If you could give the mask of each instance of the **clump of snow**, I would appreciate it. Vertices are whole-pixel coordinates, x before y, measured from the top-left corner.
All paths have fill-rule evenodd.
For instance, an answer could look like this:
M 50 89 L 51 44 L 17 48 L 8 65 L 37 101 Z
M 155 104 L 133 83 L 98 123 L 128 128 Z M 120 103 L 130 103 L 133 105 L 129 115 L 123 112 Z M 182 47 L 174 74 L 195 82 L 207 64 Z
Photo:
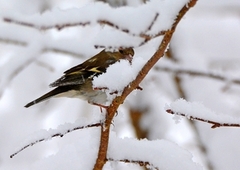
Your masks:
M 109 145 L 109 149 L 107 157 L 116 160 L 121 160 L 138 161 L 149 162 L 151 166 L 160 169 L 177 170 L 175 169 L 189 170 L 191 169 L 198 170 L 202 169 L 201 166 L 193 162 L 191 154 L 187 151 L 181 148 L 175 144 L 171 142 L 164 140 L 158 140 L 150 141 L 145 139 L 141 140 L 126 138 L 122 139 L 118 138 L 114 133 L 111 133 L 111 136 Z
M 36 132 L 32 134 L 23 141 L 18 148 L 15 149 L 15 151 L 19 151 L 23 147 L 40 140 L 41 141 L 46 141 L 52 139 L 54 135 L 58 134 L 64 135 L 70 131 L 72 131 L 77 127 L 82 127 L 93 124 L 102 122 L 103 117 L 104 118 L 101 114 L 97 114 L 91 118 L 91 120 L 88 119 L 83 117 L 80 119 L 76 120 L 76 122 L 74 123 L 66 123 L 57 127 L 57 129 L 53 129 L 45 130 L 43 129 Z M 84 130 L 86 130 L 86 128 L 81 128 Z
M 128 63 L 130 62 L 126 60 L 120 60 L 120 62 L 118 62 L 108 67 L 106 73 L 102 74 L 99 76 L 94 78 L 93 83 L 93 87 L 96 88 L 100 88 L 107 89 L 106 91 L 110 93 L 116 92 L 117 91 L 119 96 L 120 93 L 121 95 L 122 90 L 132 81 L 134 80 L 138 73 L 145 63 L 146 62 L 143 58 L 139 57 L 135 57 L 132 62 L 132 64 Z M 110 100 L 114 95 L 109 94 L 111 95 L 108 96 Z
M 100 128 L 90 128 L 83 131 L 74 136 L 78 136 L 77 138 L 75 137 L 74 140 L 69 140 L 67 144 L 60 148 L 58 152 L 42 159 L 40 159 L 29 166 L 28 165 L 29 169 L 40 170 L 57 170 L 55 169 L 61 170 L 72 169 L 70 170 L 89 169 L 93 169 L 97 156 L 99 145 L 99 136 Z

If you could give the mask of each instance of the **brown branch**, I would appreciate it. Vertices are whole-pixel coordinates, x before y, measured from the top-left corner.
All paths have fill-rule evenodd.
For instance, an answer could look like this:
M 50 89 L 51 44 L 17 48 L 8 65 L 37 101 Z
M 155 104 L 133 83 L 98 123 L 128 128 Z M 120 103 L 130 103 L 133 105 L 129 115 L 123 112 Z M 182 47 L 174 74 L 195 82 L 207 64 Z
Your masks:
M 122 160 L 115 160 L 111 158 L 109 158 L 105 161 L 115 161 L 127 163 L 132 163 L 137 164 L 144 167 L 151 167 L 151 169 L 153 168 L 157 170 L 158 170 L 158 168 L 153 166 L 151 163 L 142 161 L 130 160 L 126 159 Z
M 149 25 L 146 30 L 139 34 L 134 34 L 129 31 L 129 29 L 125 29 L 119 28 L 121 27 L 109 21 L 105 20 L 98 20 L 98 23 L 101 24 L 107 25 L 116 29 L 122 32 L 129 34 L 133 36 L 137 36 L 145 39 L 145 41 L 149 41 L 151 39 L 156 37 L 156 35 L 158 36 L 163 35 L 164 35 L 166 31 L 162 31 L 159 33 L 158 33 L 155 35 L 150 35 L 146 34 L 146 32 L 151 30 L 152 27 L 155 23 L 159 15 L 159 13 L 156 13 L 152 21 Z
M 161 57 L 163 57 L 166 50 L 174 32 L 179 22 L 185 14 L 190 8 L 194 6 L 197 1 L 198 0 L 191 0 L 190 2 L 181 9 L 177 17 L 170 30 L 166 31 L 166 32 L 160 45 L 158 49 L 148 62 L 144 65 L 142 69 L 137 76 L 135 80 L 134 80 L 124 89 L 122 94 L 121 96 L 117 96 L 112 102 L 112 104 L 108 107 L 106 111 L 107 111 L 105 123 L 102 127 L 101 130 L 101 136 L 99 149 L 98 156 L 96 162 L 94 166 L 94 170 L 102 170 L 103 167 L 106 162 L 107 158 L 107 152 L 109 137 L 110 127 L 114 116 L 120 104 L 122 104 L 127 96 L 135 89 L 139 86 L 140 82 L 143 80 L 150 70 L 156 63 Z
M 21 41 L 10 39 L 4 38 L 0 38 L 0 42 L 7 43 L 5 44 L 10 44 L 20 46 L 27 46 L 27 43 L 23 41 Z
M 152 27 L 156 21 L 159 15 L 159 13 L 156 13 L 156 14 L 151 23 L 148 27 L 146 31 L 145 32 L 149 31 L 153 28 Z
M 159 13 L 156 13 L 156 14 L 152 21 L 149 25 L 145 31 L 139 34 L 135 34 L 131 33 L 128 29 L 122 29 L 117 25 L 109 21 L 103 20 L 99 20 L 98 23 L 101 24 L 107 25 L 114 28 L 118 30 L 126 33 L 130 35 L 135 37 L 136 36 L 143 38 L 143 41 L 137 46 L 141 46 L 143 45 L 149 41 L 157 37 L 165 34 L 166 32 L 165 30 L 161 31 L 154 35 L 150 35 L 146 34 L 146 32 L 151 30 L 153 25 L 154 25 L 159 15 Z M 107 48 L 111 49 L 111 48 L 115 49 L 113 48 L 119 48 L 117 47 L 107 47 L 103 45 L 95 45 L 95 48 Z
M 198 76 L 210 78 L 215 79 L 232 83 L 236 84 L 240 84 L 240 79 L 232 79 L 232 80 L 227 77 L 223 76 L 224 75 L 219 75 L 212 73 L 208 73 L 197 71 L 190 70 L 178 69 L 171 68 L 165 67 L 155 67 L 156 70 L 167 72 L 171 72 L 177 74 L 177 75 L 179 74 L 183 74 L 193 76 Z
M 159 15 L 159 13 L 156 13 L 156 14 L 151 22 L 145 31 L 139 34 L 134 34 L 129 31 L 129 29 L 124 29 L 117 25 L 109 21 L 105 20 L 101 20 L 101 19 L 97 21 L 98 24 L 102 24 L 107 25 L 116 29 L 120 31 L 128 34 L 135 37 L 136 36 L 140 37 L 144 39 L 143 42 L 141 42 L 139 46 L 140 46 L 153 39 L 166 33 L 166 31 L 161 31 L 158 33 L 154 35 L 150 35 L 146 34 L 146 32 L 151 30 L 152 27 L 155 23 Z M 37 29 L 43 31 L 51 29 L 54 29 L 61 30 L 65 28 L 77 26 L 83 26 L 90 25 L 91 23 L 90 21 L 86 22 L 70 23 L 53 25 L 49 26 L 39 26 L 32 23 L 27 22 L 19 21 L 9 18 L 4 18 L 2 19 L 6 22 L 20 25 Z M 99 48 L 106 48 L 105 46 L 101 45 L 97 45 L 94 47 Z M 113 48 L 115 47 L 111 47 L 109 48 Z
M 70 23 L 62 24 L 60 26 L 60 24 L 48 26 L 39 26 L 32 23 L 27 22 L 19 21 L 9 18 L 4 18 L 2 19 L 6 22 L 20 25 L 33 28 L 43 31 L 56 28 L 56 29 L 60 30 L 64 28 L 72 27 L 77 26 L 83 26 L 90 25 L 90 24 L 89 20 L 88 22 Z
M 215 121 L 207 120 L 206 120 L 202 118 L 191 116 L 187 115 L 183 113 L 176 112 L 170 109 L 167 109 L 166 112 L 171 114 L 183 116 L 191 120 L 196 120 L 204 122 L 211 124 L 213 124 L 211 128 L 224 127 L 222 126 L 227 127 L 240 127 L 240 124 L 224 123 L 220 123 Z
M 110 49 L 115 49 L 124 48 L 122 49 L 127 48 L 135 48 L 132 46 L 120 46 L 116 47 L 112 46 L 98 45 L 94 45 L 95 48 L 97 49 L 101 48 Z
M 49 48 L 47 47 L 43 49 L 42 52 L 44 53 L 48 52 L 61 53 L 66 55 L 70 55 L 77 58 L 81 58 L 82 55 L 80 54 L 69 51 L 56 48 Z M 18 46 L 22 46 L 24 47 L 28 45 L 28 43 L 23 41 L 15 40 L 14 39 L 2 38 L 0 36 L 0 42 L 7 44 L 15 45 Z
M 93 127 L 97 127 L 101 126 L 101 123 L 97 123 L 93 124 L 85 126 L 81 126 L 70 129 L 63 133 L 58 133 L 54 134 L 50 137 L 51 139 L 55 137 L 62 137 L 67 134 L 73 131 L 82 129 L 87 128 Z M 10 154 L 10 158 L 12 158 L 22 151 L 29 147 L 34 145 L 43 141 L 46 141 L 50 139 L 48 138 L 42 138 L 30 143 L 27 145 L 23 147 L 11 155 Z

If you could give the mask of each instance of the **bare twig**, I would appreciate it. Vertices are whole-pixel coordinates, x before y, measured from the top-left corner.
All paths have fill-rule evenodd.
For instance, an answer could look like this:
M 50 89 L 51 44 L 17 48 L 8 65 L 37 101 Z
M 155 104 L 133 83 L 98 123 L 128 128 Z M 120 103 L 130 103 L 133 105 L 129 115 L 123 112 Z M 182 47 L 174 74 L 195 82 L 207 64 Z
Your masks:
M 193 76 L 198 76 L 203 77 L 210 78 L 218 80 L 225 81 L 229 83 L 240 84 L 240 79 L 232 79 L 232 80 L 227 77 L 223 75 L 219 75 L 212 73 L 207 73 L 198 71 L 190 70 L 180 69 L 182 68 L 177 69 L 166 67 L 155 67 L 156 70 L 167 72 L 171 72 L 177 74 L 177 75 L 180 74 L 188 75 Z
M 93 124 L 85 126 L 81 126 L 70 129 L 63 133 L 58 133 L 54 134 L 50 137 L 51 139 L 55 137 L 62 137 L 67 134 L 73 131 L 79 130 L 81 129 L 93 127 L 97 127 L 101 126 L 101 123 L 97 123 Z M 37 140 L 23 147 L 19 150 L 11 155 L 10 154 L 10 158 L 12 158 L 22 151 L 29 147 L 34 145 L 43 141 L 46 141 L 50 139 L 48 138 L 43 138 L 38 140 Z
M 21 41 L 10 39 L 4 38 L 0 38 L 0 42 L 7 44 L 10 44 L 20 46 L 25 46 L 23 47 L 27 46 L 27 43 L 23 41 Z
M 56 29 L 60 30 L 64 28 L 79 26 L 83 26 L 90 25 L 90 22 L 85 22 L 71 23 L 61 24 L 60 26 L 60 24 L 48 26 L 39 26 L 32 23 L 27 22 L 19 21 L 9 18 L 4 18 L 3 20 L 6 22 L 15 24 L 24 26 L 33 28 L 43 31 L 56 28 Z
M 157 33 L 158 34 L 150 35 L 146 34 L 146 32 L 151 30 L 153 25 L 154 25 L 159 15 L 159 13 L 156 13 L 156 14 L 149 25 L 146 30 L 139 34 L 135 34 L 131 33 L 128 29 L 123 29 L 121 28 L 117 25 L 109 21 L 103 20 L 99 20 L 98 23 L 100 24 L 104 24 L 109 26 L 126 33 L 130 35 L 135 37 L 135 36 L 143 38 L 143 41 L 138 45 L 140 46 L 144 45 L 144 44 L 153 39 L 157 37 L 165 34 L 166 32 L 167 31 L 163 30 Z M 108 47 L 101 45 L 95 45 L 95 48 L 111 48 L 109 49 L 113 48 L 113 49 L 118 47 Z
M 152 27 L 155 23 L 159 15 L 157 12 L 149 25 L 145 31 L 139 34 L 135 34 L 130 32 L 129 29 L 125 28 L 125 29 L 120 27 L 119 25 L 114 24 L 114 23 L 107 20 L 103 20 L 99 19 L 97 22 L 97 23 L 107 25 L 116 29 L 120 31 L 128 34 L 132 36 L 135 36 L 143 38 L 143 40 L 140 44 L 139 46 L 141 46 L 151 40 L 166 33 L 167 32 L 163 30 L 154 35 L 150 35 L 146 34 L 146 32 L 151 30 Z M 91 24 L 91 22 L 90 21 L 86 22 L 70 23 L 60 24 L 48 26 L 39 26 L 32 23 L 27 22 L 19 21 L 9 18 L 4 18 L 3 20 L 6 22 L 16 24 L 33 28 L 43 31 L 51 29 L 55 29 L 54 28 L 59 30 L 70 27 L 81 26 L 86 26 Z M 101 45 L 95 45 L 96 48 L 106 48 L 105 46 Z M 116 48 L 114 47 L 107 47 L 110 48 Z
M 137 164 L 141 166 L 147 167 L 151 167 L 152 170 L 153 168 L 157 170 L 158 170 L 158 168 L 153 166 L 151 163 L 142 161 L 132 160 L 125 159 L 123 160 L 115 160 L 111 158 L 108 158 L 107 161 L 115 161 L 127 163 L 132 163 Z
M 49 48 L 47 47 L 43 49 L 42 52 L 44 53 L 48 52 L 61 53 L 63 54 L 72 56 L 77 58 L 81 58 L 83 56 L 80 54 L 69 51 L 56 48 Z M 29 44 L 26 42 L 17 40 L 5 38 L 1 38 L 0 36 L 0 42 L 7 44 L 13 45 L 26 47 Z
M 170 109 L 166 110 L 166 112 L 171 114 L 183 116 L 191 120 L 196 120 L 204 122 L 211 124 L 213 124 L 211 128 L 224 127 L 222 126 L 227 127 L 240 127 L 240 124 L 224 123 L 220 123 L 215 121 L 207 120 L 206 120 L 202 118 L 191 116 L 187 115 L 183 113 L 181 113 L 175 112 Z

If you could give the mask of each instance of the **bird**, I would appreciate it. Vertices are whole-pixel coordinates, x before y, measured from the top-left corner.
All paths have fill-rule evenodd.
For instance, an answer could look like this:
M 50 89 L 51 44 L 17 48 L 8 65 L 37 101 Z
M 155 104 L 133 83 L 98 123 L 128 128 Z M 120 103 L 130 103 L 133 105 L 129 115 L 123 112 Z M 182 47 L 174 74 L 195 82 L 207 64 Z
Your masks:
M 64 72 L 64 75 L 48 86 L 54 87 L 54 89 L 38 98 L 28 103 L 24 107 L 28 108 L 36 104 L 49 99 L 53 97 L 62 97 L 79 98 L 88 101 L 88 103 L 102 107 L 104 107 L 103 104 L 107 102 L 107 96 L 106 92 L 102 91 L 101 89 L 93 88 L 93 83 L 92 85 L 93 78 L 101 74 L 105 73 L 108 67 L 113 64 L 121 60 L 128 60 L 131 64 L 134 54 L 133 48 L 124 48 L 120 47 L 117 51 L 106 51 L 106 48 L 94 56 L 80 64 L 69 69 Z

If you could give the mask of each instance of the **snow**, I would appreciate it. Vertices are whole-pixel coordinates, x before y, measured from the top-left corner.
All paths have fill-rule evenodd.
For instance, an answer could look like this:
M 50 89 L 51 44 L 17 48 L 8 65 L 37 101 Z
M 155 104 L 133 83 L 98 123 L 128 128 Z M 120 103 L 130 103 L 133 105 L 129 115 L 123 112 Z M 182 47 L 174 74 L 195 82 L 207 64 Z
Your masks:
M 122 91 L 130 82 L 134 80 L 140 70 L 143 66 L 145 64 L 146 60 L 145 60 L 136 54 L 132 62 L 132 64 L 128 63 L 130 62 L 126 60 L 121 60 L 115 64 L 109 66 L 106 72 L 107 73 L 102 74 L 99 76 L 94 78 L 93 83 L 93 87 L 98 88 L 102 88 L 106 87 L 109 88 L 105 91 L 108 92 L 109 92 L 108 98 L 111 99 L 112 97 L 113 96 L 109 93 L 117 91 L 118 93 L 118 95 L 120 95 Z
M 192 161 L 192 155 L 188 152 L 175 144 L 165 140 L 158 140 L 150 141 L 145 139 L 141 140 L 134 139 L 128 138 L 120 139 L 113 134 L 110 139 L 110 144 L 108 154 L 108 159 L 112 158 L 115 160 L 123 160 L 138 161 L 143 160 L 150 163 L 150 166 L 160 169 L 176 170 L 177 169 L 190 169 L 199 170 L 203 168 Z M 132 148 L 136 148 L 133 151 Z
M 96 45 L 113 49 L 130 46 L 134 46 L 135 54 L 132 65 L 125 61 L 121 61 L 109 67 L 106 74 L 100 76 L 94 80 L 94 87 L 108 87 L 107 93 L 118 90 L 120 95 L 124 87 L 135 78 L 141 68 L 157 49 L 162 37 L 156 38 L 139 47 L 144 40 L 138 34 L 154 35 L 163 30 L 167 30 L 174 21 L 178 12 L 188 0 L 152 0 L 142 5 L 139 0 L 126 0 L 127 6 L 114 8 L 104 3 L 91 0 L 61 0 L 43 1 L 9 0 L 8 2 L 0 1 L 0 17 L 33 24 L 33 28 L 14 23 L 0 21 L 0 90 L 1 94 L 0 111 L 0 169 L 8 170 L 23 169 L 47 169 L 92 169 L 96 160 L 99 143 L 100 127 L 88 128 L 67 133 L 64 137 L 49 138 L 55 133 L 65 133 L 76 126 L 82 126 L 97 122 L 104 119 L 104 113 L 101 113 L 99 107 L 92 106 L 81 100 L 61 98 L 47 101 L 28 109 L 23 107 L 26 103 L 49 90 L 48 85 L 61 76 L 64 71 L 80 63 L 101 51 Z M 220 75 L 226 79 L 220 81 L 207 77 L 179 75 L 181 87 L 187 100 L 197 102 L 188 102 L 181 100 L 173 101 L 180 98 L 180 93 L 172 72 L 163 72 L 153 68 L 140 85 L 144 91 L 134 90 L 120 108 L 112 123 L 108 156 L 117 161 L 109 161 L 103 169 L 141 169 L 138 165 L 119 163 L 118 159 L 125 159 L 147 161 L 160 169 L 201 169 L 198 163 L 206 170 L 210 164 L 214 169 L 223 170 L 228 169 L 239 170 L 239 150 L 240 130 L 236 128 L 223 127 L 212 130 L 207 123 L 201 122 L 190 124 L 187 119 L 181 118 L 181 122 L 175 125 L 172 115 L 166 113 L 164 109 L 165 103 L 173 103 L 166 107 L 194 116 L 223 123 L 239 123 L 239 115 L 240 89 L 238 83 L 228 83 L 239 78 L 239 16 L 239 0 L 224 1 L 214 0 L 210 2 L 206 0 L 201 0 L 182 19 L 175 32 L 169 48 L 173 54 L 172 58 L 163 57 L 157 64 L 158 67 L 166 67 L 176 70 L 180 69 L 186 71 L 190 70 L 208 74 Z M 130 109 L 137 109 L 143 113 L 139 122 L 141 129 L 147 132 L 147 139 L 137 140 L 135 131 L 129 113 Z M 10 160 L 9 156 L 23 146 L 40 139 L 46 140 L 26 149 Z M 59 30 L 54 26 L 68 24 L 82 24 L 88 25 L 69 26 Z M 114 26 L 98 24 L 102 20 L 111 22 Z M 116 96 L 108 95 L 110 100 Z M 157 18 L 153 23 L 155 15 L 159 14 Z M 152 29 L 148 29 L 153 22 Z
M 54 25 L 60 25 L 66 23 L 86 23 L 91 21 L 91 24 L 96 24 L 100 20 L 105 20 L 109 21 L 113 23 L 117 20 L 120 28 L 127 29 L 120 26 L 126 24 L 126 17 L 128 22 L 128 29 L 133 33 L 138 34 L 146 30 L 146 25 L 150 25 L 149 20 L 150 22 L 159 11 L 161 19 L 158 19 L 159 23 L 158 27 L 153 27 L 153 31 L 160 30 L 165 30 L 169 28 L 173 22 L 177 13 L 189 0 L 183 0 L 175 2 L 171 1 L 165 1 L 153 0 L 144 5 L 136 7 L 124 7 L 116 9 L 115 8 L 111 8 L 108 4 L 100 2 L 94 3 L 96 2 L 86 4 L 85 6 L 78 8 L 73 8 L 65 10 L 59 9 L 54 9 L 50 11 L 45 12 L 42 14 L 26 15 L 28 16 L 22 14 L 3 11 L 1 15 L 12 19 L 30 23 L 35 24 L 38 29 L 42 26 L 48 27 Z M 141 22 L 136 22 L 139 18 L 140 15 L 145 17 L 141 17 Z M 153 34 L 154 32 L 149 31 Z M 168 9 L 171 8 L 171 10 Z M 111 13 L 111 15 L 108 14 Z
M 181 168 L 182 169 L 192 169 L 199 170 L 203 168 L 196 163 L 192 162 L 192 155 L 187 151 L 181 148 L 175 144 L 171 142 L 164 140 L 156 140 L 152 141 L 127 138 L 122 139 L 117 137 L 115 133 L 111 133 L 108 154 L 108 159 L 116 161 L 120 160 L 139 161 L 148 162 L 150 163 L 149 167 L 154 167 L 160 169 L 166 169 L 173 170 Z M 79 168 L 84 169 L 92 169 L 97 154 L 99 142 L 99 128 L 90 128 L 82 131 L 78 136 L 80 138 L 73 141 L 69 141 L 69 143 L 60 149 L 56 154 L 52 154 L 46 157 L 39 160 L 29 167 L 29 169 L 37 169 L 50 170 L 57 169 L 64 170 L 70 168 L 74 170 Z M 66 129 L 69 125 L 64 125 Z M 86 156 L 89 159 L 86 162 Z M 135 148 L 134 150 L 131 148 Z
M 174 102 L 173 102 L 165 107 L 166 110 L 170 109 L 178 115 L 179 114 L 185 114 L 187 118 L 190 118 L 191 116 L 196 118 L 200 118 L 207 121 L 212 121 L 217 122 L 221 124 L 240 124 L 240 119 L 239 117 L 235 117 L 221 113 L 216 113 L 203 105 L 202 103 L 196 102 L 187 102 L 187 101 L 183 99 L 179 99 Z
M 76 170 L 80 168 L 83 169 L 93 169 L 97 155 L 99 143 L 99 128 L 93 128 L 91 129 L 86 129 L 79 134 L 81 135 L 75 135 L 79 137 L 78 138 L 78 139 L 71 140 L 66 144 L 55 154 L 53 154 L 44 158 L 40 159 L 33 164 L 29 167 L 26 169 L 32 170 L 30 169 L 39 170 L 52 170 L 56 169 L 63 170 L 69 169 Z

